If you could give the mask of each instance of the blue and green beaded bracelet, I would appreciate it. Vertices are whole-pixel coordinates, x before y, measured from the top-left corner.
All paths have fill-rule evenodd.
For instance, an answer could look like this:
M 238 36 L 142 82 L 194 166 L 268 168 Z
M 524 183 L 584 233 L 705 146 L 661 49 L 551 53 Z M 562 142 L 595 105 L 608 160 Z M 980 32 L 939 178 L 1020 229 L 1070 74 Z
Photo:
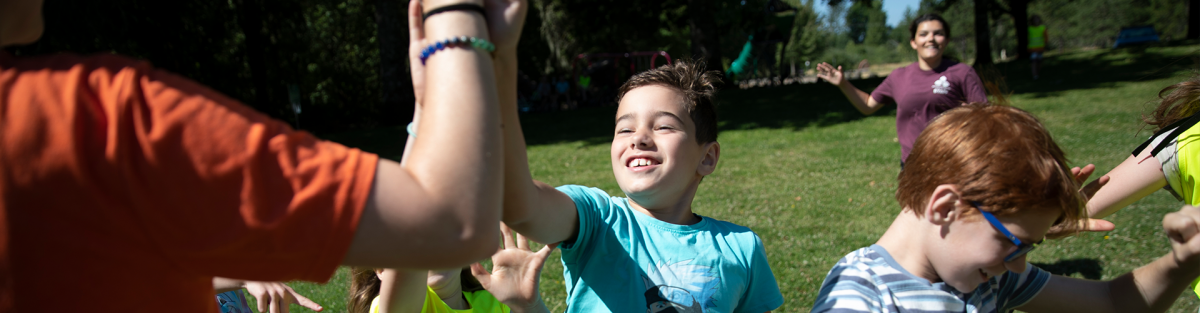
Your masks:
M 450 47 L 457 46 L 468 46 L 485 51 L 490 53 L 495 51 L 495 45 L 484 39 L 474 37 L 462 36 L 458 36 L 436 42 L 425 47 L 421 52 L 420 59 L 423 65 L 429 57 L 440 50 Z

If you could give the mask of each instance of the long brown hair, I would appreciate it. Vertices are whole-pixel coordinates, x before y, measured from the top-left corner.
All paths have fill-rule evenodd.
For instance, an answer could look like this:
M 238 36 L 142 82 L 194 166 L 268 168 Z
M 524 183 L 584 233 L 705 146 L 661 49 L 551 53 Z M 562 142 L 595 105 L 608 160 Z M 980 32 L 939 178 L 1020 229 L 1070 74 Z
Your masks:
M 368 313 L 370 310 L 371 303 L 375 297 L 379 295 L 381 286 L 381 282 L 373 268 L 351 267 L 350 299 L 348 305 L 348 311 L 351 313 Z
M 1167 87 L 1161 90 L 1158 95 L 1161 101 L 1151 116 L 1144 117 L 1144 121 L 1150 126 L 1154 127 L 1155 134 L 1160 131 L 1165 127 L 1195 114 L 1200 110 L 1200 75 L 1195 75 L 1187 80 Z

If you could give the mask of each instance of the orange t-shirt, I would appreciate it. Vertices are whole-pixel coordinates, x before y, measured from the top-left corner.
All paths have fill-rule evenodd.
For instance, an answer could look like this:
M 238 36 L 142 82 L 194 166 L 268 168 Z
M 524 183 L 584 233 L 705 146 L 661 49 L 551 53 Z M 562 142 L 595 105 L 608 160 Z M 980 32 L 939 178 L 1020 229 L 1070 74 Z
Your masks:
M 148 63 L 112 55 L 80 56 L 15 57 L 0 51 L 0 312 L 110 312 L 123 311 L 216 312 L 212 276 L 265 280 L 328 280 L 344 258 L 370 193 L 378 156 L 314 138 L 311 134 L 295 130 L 195 82 L 151 67 Z

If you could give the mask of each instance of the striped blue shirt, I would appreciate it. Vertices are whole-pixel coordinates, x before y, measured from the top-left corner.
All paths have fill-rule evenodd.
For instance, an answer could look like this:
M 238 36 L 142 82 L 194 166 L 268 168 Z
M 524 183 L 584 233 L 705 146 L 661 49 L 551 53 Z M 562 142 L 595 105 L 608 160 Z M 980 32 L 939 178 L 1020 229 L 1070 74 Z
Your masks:
M 943 282 L 933 283 L 912 274 L 899 265 L 884 248 L 878 245 L 873 245 L 855 251 L 842 258 L 827 275 L 811 312 L 1008 312 L 1026 303 L 1040 292 L 1052 275 L 1027 263 L 1025 273 L 1008 272 L 979 285 L 972 293 L 964 294 Z

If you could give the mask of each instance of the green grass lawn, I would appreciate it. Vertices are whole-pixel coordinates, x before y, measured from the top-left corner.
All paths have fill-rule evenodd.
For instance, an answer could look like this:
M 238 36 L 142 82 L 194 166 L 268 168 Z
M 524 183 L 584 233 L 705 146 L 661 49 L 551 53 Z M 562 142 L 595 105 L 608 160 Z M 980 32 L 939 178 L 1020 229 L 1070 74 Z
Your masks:
M 720 99 L 722 157 L 717 171 L 702 183 L 693 207 L 700 214 L 749 226 L 763 239 L 771 265 L 786 300 L 781 312 L 808 312 L 826 272 L 841 256 L 876 241 L 900 210 L 894 199 L 900 151 L 895 132 L 894 106 L 868 118 L 856 112 L 833 86 L 822 84 L 722 91 Z M 1134 50 L 1101 49 L 1048 54 L 1040 81 L 1029 80 L 1028 62 L 1011 62 L 996 66 L 1011 92 L 1010 103 L 1042 118 L 1075 167 L 1095 163 L 1099 173 L 1107 172 L 1127 157 L 1129 152 L 1150 134 L 1140 123 L 1140 117 L 1151 110 L 1158 90 L 1189 77 L 1200 65 L 1200 45 L 1178 45 Z M 1059 274 L 1095 279 L 1111 279 L 1167 253 L 1171 249 L 1161 230 L 1161 216 L 1182 206 L 1165 192 L 1159 192 L 1109 217 L 1118 226 L 1114 232 L 1087 234 L 1048 243 L 1030 255 L 1030 261 Z M 553 184 L 577 184 L 600 187 L 612 194 L 620 194 L 609 165 L 608 152 L 614 107 L 606 107 L 522 116 L 522 125 L 528 137 L 530 163 L 534 178 Z M 335 135 L 328 138 L 394 158 L 400 155 L 403 132 L 399 127 Z M 344 268 L 327 284 L 295 283 L 294 287 L 334 312 L 345 312 L 347 272 Z M 543 271 L 541 291 L 552 312 L 565 309 L 562 267 L 555 252 Z M 1191 292 L 1185 292 L 1171 312 L 1195 312 L 1199 303 Z M 865 91 L 874 88 L 882 79 L 853 81 Z

